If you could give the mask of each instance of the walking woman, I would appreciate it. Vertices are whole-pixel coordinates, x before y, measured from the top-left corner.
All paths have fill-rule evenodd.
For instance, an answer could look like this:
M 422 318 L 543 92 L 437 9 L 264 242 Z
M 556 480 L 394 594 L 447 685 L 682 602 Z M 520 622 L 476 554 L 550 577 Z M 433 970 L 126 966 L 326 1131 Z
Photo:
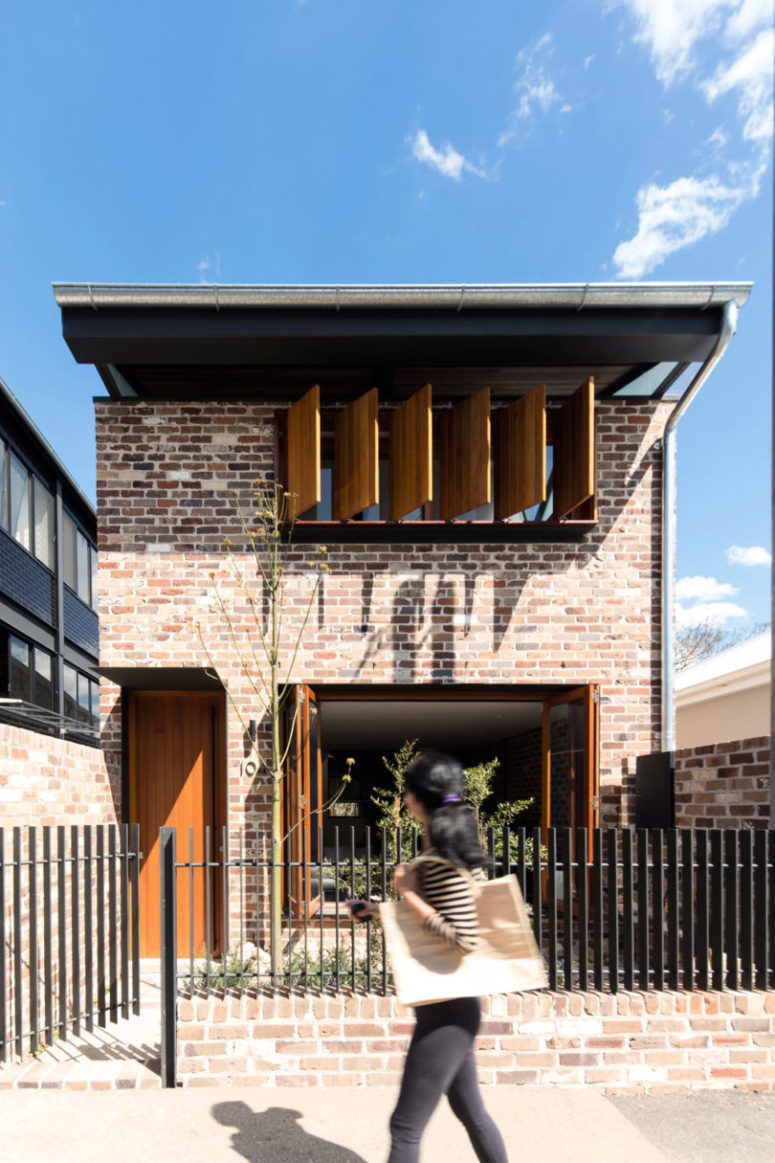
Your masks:
M 473 815 L 463 801 L 463 777 L 461 765 L 451 757 L 435 752 L 422 752 L 412 763 L 405 775 L 405 804 L 422 828 L 422 857 L 415 867 L 398 865 L 394 882 L 396 892 L 429 932 L 441 942 L 466 955 L 477 944 L 477 915 L 470 873 L 481 868 L 484 860 Z M 503 1138 L 482 1104 L 472 1047 L 480 1024 L 480 1001 L 475 996 L 421 1005 L 415 1008 L 416 1024 L 409 1047 L 398 1101 L 390 1120 L 391 1148 L 388 1163 L 417 1163 L 421 1136 L 442 1095 L 446 1094 L 453 1112 L 466 1128 L 479 1163 L 508 1163 Z M 357 914 L 359 918 L 378 914 L 378 905 L 365 904 Z

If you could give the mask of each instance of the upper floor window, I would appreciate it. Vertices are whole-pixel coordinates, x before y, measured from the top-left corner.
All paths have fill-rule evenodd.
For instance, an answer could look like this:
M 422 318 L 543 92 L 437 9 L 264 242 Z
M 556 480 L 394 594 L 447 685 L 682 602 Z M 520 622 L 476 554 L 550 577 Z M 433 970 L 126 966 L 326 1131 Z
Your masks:
M 43 564 L 52 570 L 54 563 L 54 497 L 40 479 L 34 475 L 6 444 L 0 439 L 0 526 L 28 551 L 33 553 Z
M 63 578 L 65 583 L 85 603 L 97 609 L 96 565 L 97 552 L 66 511 L 63 515 Z
M 66 663 L 63 668 L 64 676 L 64 702 L 63 707 L 65 716 L 82 723 L 94 730 L 99 730 L 100 721 L 99 714 L 99 683 Z
M 3 630 L 0 634 L 0 694 L 6 697 L 49 710 L 54 707 L 53 686 L 53 657 L 49 652 Z
M 591 377 L 560 406 L 548 411 L 544 387 L 493 409 L 488 387 L 459 402 L 433 407 L 430 383 L 395 409 L 380 409 L 376 388 L 336 411 L 321 413 L 319 387 L 315 387 L 288 410 L 280 476 L 289 492 L 296 494 L 296 517 L 302 521 L 540 523 L 595 519 L 595 479 L 594 385 Z

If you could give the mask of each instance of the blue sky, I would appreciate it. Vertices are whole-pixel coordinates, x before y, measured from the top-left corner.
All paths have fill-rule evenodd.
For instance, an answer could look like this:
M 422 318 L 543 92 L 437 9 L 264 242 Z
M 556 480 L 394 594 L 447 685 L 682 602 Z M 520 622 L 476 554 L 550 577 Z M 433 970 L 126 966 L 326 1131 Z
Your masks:
M 733 629 L 769 618 L 772 181 L 772 17 L 770 0 L 547 0 L 540 5 L 392 0 L 223 0 L 219 6 L 188 0 L 36 4 L 7 0 L 0 15 L 0 54 L 5 94 L 0 124 L 0 373 L 89 495 L 94 496 L 92 395 L 104 394 L 95 370 L 76 366 L 62 340 L 50 282 L 538 282 L 642 280 L 752 280 L 755 286 L 730 349 L 679 427 L 679 600 L 684 621 L 707 615 Z

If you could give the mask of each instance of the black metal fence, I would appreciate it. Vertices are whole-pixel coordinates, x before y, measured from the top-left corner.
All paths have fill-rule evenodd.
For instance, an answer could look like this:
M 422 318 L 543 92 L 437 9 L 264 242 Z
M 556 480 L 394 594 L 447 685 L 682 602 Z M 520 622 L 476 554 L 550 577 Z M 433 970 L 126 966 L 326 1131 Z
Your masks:
M 487 875 L 515 873 L 532 914 L 533 925 L 547 968 L 551 990 L 775 989 L 775 831 L 629 830 L 506 830 L 488 836 Z M 274 976 L 262 949 L 268 946 L 269 885 L 276 865 L 260 853 L 259 838 L 207 830 L 203 858 L 195 861 L 192 836 L 177 841 L 174 829 L 162 829 L 168 862 L 162 866 L 162 912 L 175 909 L 182 887 L 202 875 L 200 948 L 194 942 L 193 891 L 186 892 L 186 915 L 167 927 L 166 947 L 177 985 L 192 991 L 247 987 L 305 987 L 390 992 L 391 977 L 378 922 L 353 923 L 344 902 L 349 898 L 388 899 L 396 862 L 417 853 L 419 837 L 367 830 L 357 838 L 353 826 L 288 839 L 283 876 L 283 965 Z M 178 961 L 177 933 L 190 934 L 186 959 Z
M 140 1009 L 138 872 L 140 868 L 139 829 L 138 825 L 0 828 L 0 1062 L 39 1051 L 54 1041 L 107 1025 Z

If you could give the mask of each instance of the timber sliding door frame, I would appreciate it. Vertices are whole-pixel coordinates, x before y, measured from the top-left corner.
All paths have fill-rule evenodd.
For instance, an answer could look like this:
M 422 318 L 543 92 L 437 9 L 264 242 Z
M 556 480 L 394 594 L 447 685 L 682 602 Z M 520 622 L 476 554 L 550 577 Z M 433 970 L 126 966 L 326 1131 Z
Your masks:
M 316 693 L 306 684 L 296 684 L 291 690 L 286 711 L 286 736 L 288 751 L 285 764 L 283 825 L 286 866 L 286 881 L 285 898 L 294 917 L 305 916 L 314 916 L 321 907 L 320 885 L 316 897 L 312 898 L 312 869 L 319 864 L 318 839 L 322 822 L 320 811 L 322 804 L 322 748 L 320 714 Z
M 552 790 L 552 760 L 551 711 L 558 707 L 580 704 L 583 714 L 583 758 L 579 769 L 577 757 L 579 751 L 572 734 L 572 724 L 568 752 L 571 769 L 569 776 L 569 821 L 571 828 L 582 827 L 587 828 L 588 860 L 592 857 L 593 830 L 599 826 L 599 687 L 594 683 L 548 696 L 544 699 L 542 719 L 542 778 L 541 819 L 543 832 L 556 825 L 552 818 L 551 794 Z

